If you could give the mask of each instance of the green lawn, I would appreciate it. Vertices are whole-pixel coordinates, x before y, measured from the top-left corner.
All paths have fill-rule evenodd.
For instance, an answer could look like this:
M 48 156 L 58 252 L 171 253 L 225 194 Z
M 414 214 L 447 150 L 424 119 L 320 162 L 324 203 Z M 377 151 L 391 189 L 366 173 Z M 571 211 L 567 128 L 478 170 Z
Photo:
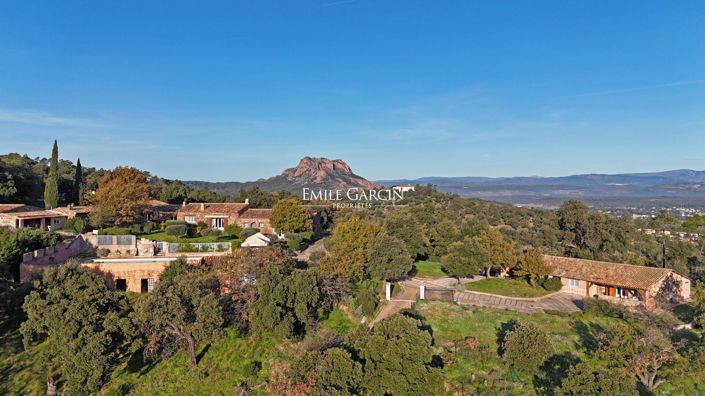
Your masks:
M 203 237 L 177 237 L 169 235 L 162 231 L 162 232 L 151 233 L 147 234 L 139 234 L 138 237 L 160 242 L 181 243 L 198 243 L 221 242 L 226 242 L 231 241 L 238 238 L 234 236 L 229 236 L 223 235 L 216 237 L 211 236 Z
M 321 321 L 321 325 L 334 331 L 340 334 L 347 334 L 359 325 L 347 317 L 340 309 L 336 307 L 330 313 L 327 318 Z
M 524 298 L 539 297 L 552 293 L 539 286 L 533 287 L 524 280 L 518 279 L 496 278 L 489 278 L 474 282 L 466 283 L 466 289 L 468 290 L 501 295 L 511 297 L 522 297 Z
M 411 274 L 418 277 L 431 278 L 440 278 L 449 276 L 442 270 L 441 263 L 432 261 L 419 261 L 414 264 L 414 270 L 413 268 Z

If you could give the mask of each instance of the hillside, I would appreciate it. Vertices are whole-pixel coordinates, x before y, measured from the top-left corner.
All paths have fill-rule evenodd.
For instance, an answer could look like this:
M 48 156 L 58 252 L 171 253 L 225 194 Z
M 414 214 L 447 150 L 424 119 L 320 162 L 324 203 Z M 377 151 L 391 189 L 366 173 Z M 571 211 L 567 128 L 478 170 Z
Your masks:
M 379 182 L 387 186 L 402 183 L 436 185 L 440 191 L 456 193 L 464 197 L 472 197 L 509 203 L 535 206 L 554 207 L 567 199 L 580 199 L 595 207 L 623 207 L 680 206 L 705 208 L 705 171 L 685 170 L 673 170 L 663 172 L 620 174 L 587 174 L 558 177 L 507 177 L 499 178 L 477 177 L 427 177 L 416 179 L 383 180 Z
M 296 167 L 286 169 L 279 175 L 255 181 L 243 182 L 222 182 L 184 181 L 190 188 L 204 188 L 222 194 L 234 194 L 241 189 L 256 186 L 265 191 L 273 192 L 286 191 L 297 194 L 301 194 L 302 187 L 328 189 L 342 189 L 356 187 L 367 189 L 378 188 L 382 185 L 369 181 L 354 173 L 348 164 L 341 159 L 331 160 L 326 158 L 304 157 Z

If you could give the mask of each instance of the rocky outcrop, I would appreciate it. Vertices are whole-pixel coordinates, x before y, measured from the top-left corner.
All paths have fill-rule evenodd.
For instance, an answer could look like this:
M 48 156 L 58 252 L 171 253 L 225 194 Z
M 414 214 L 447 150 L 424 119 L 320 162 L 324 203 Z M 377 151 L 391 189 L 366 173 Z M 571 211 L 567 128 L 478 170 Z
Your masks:
M 339 189 L 355 187 L 366 189 L 371 189 L 378 188 L 381 186 L 365 179 L 353 173 L 349 165 L 340 159 L 332 160 L 325 158 L 320 158 L 304 157 L 295 168 L 286 169 L 281 175 L 273 178 L 267 179 L 267 181 L 283 177 L 290 181 L 295 185 L 316 188 Z

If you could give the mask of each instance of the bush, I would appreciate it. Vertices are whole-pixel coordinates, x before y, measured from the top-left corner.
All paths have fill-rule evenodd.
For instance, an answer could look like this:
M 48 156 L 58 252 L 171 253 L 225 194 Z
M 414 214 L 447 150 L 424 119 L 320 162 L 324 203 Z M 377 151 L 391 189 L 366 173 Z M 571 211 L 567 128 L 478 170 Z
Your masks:
M 187 229 L 186 225 L 168 225 L 165 229 L 166 234 L 169 235 L 178 237 L 182 237 L 187 235 Z
M 75 218 L 68 219 L 65 223 L 63 227 L 63 229 L 69 231 L 78 233 L 82 233 L 86 231 L 86 226 L 85 222 L 82 218 L 78 217 L 73 217 Z
M 106 257 L 110 254 L 110 250 L 105 248 L 99 248 L 96 253 L 98 257 Z
M 246 228 L 242 230 L 239 235 L 240 239 L 244 240 L 253 235 L 260 231 L 259 230 L 255 228 Z
M 101 235 L 131 235 L 130 231 L 128 228 L 122 227 L 108 227 L 110 228 L 105 228 L 101 230 L 99 230 L 98 234 Z
M 176 225 L 183 225 L 185 226 L 189 224 L 184 221 L 178 220 L 168 220 L 164 222 L 165 226 Z
M 243 230 L 242 228 L 235 224 L 231 224 L 227 226 L 223 229 L 223 234 L 229 236 L 239 236 L 239 235 Z
M 231 241 L 231 248 L 233 251 L 238 248 L 239 248 L 243 241 L 240 239 L 235 239 Z
M 364 315 L 369 316 L 373 315 L 376 309 L 379 302 L 379 297 L 377 292 L 374 287 L 367 287 L 359 291 L 355 299 L 356 304 Z
M 190 244 L 179 244 L 178 252 L 190 253 L 191 252 L 198 252 L 198 248 L 196 245 Z
M 293 239 L 289 239 L 288 241 L 287 239 L 287 245 L 289 248 L 290 249 L 294 251 L 299 251 L 301 247 L 301 243 L 298 241 Z
M 502 347 L 503 351 L 502 357 L 508 365 L 520 372 L 527 374 L 531 374 L 535 372 L 553 352 L 551 343 L 547 333 L 532 324 L 520 324 L 507 332 L 504 338 Z
M 131 234 L 136 235 L 142 233 L 142 226 L 139 224 L 132 224 L 129 229 Z
M 556 277 L 552 277 L 547 279 L 543 281 L 542 286 L 545 290 L 553 292 L 561 290 L 562 286 L 560 279 Z
M 311 231 L 302 231 L 304 232 L 299 232 L 298 235 L 300 235 L 304 241 L 308 241 L 312 239 L 313 235 L 313 232 Z
M 284 235 L 287 240 L 293 240 L 299 242 L 300 242 L 303 240 L 302 236 L 296 233 L 288 233 Z
M 158 226 L 155 222 L 149 221 L 143 225 L 143 232 L 146 233 L 151 233 L 158 228 Z
M 207 228 L 200 231 L 200 235 L 206 237 L 217 237 L 221 235 L 222 233 L 220 230 L 211 228 Z
M 600 316 L 605 316 L 617 318 L 621 318 L 625 316 L 624 310 L 617 306 L 609 303 L 608 301 L 594 298 L 584 298 L 584 313 L 589 315 Z

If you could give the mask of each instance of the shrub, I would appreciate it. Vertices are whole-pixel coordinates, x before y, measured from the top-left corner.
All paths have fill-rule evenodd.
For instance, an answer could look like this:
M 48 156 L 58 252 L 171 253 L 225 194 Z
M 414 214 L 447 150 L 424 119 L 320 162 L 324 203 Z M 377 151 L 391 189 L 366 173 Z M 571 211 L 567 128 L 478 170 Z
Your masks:
M 508 365 L 520 372 L 527 374 L 531 374 L 535 372 L 552 353 L 552 346 L 548 334 L 532 324 L 521 324 L 508 331 L 504 338 L 502 347 L 503 351 L 503 358 Z
M 73 217 L 75 218 L 68 219 L 65 223 L 63 227 L 64 230 L 70 231 L 78 233 L 82 233 L 86 231 L 86 226 L 85 222 L 82 218 L 78 217 Z
M 235 239 L 231 241 L 231 248 L 233 251 L 238 248 L 239 248 L 243 241 L 240 239 Z
M 168 225 L 165 229 L 166 234 L 169 235 L 173 236 L 180 237 L 186 236 L 187 232 L 187 228 L 186 225 Z
M 139 224 L 134 224 L 130 226 L 130 233 L 134 234 L 135 235 L 142 233 L 142 226 Z
M 239 236 L 239 235 L 243 230 L 242 228 L 235 224 L 230 224 L 224 228 L 223 234 L 229 236 Z
M 545 290 L 554 292 L 557 291 L 561 290 L 562 286 L 562 284 L 559 278 L 555 277 L 551 278 L 549 278 L 543 281 L 542 286 Z
M 239 237 L 243 240 L 259 232 L 259 230 L 255 228 L 245 228 L 240 232 Z
M 105 257 L 109 255 L 110 254 L 110 250 L 105 248 L 99 248 L 96 253 L 98 257 Z
M 615 305 L 610 304 L 608 301 L 594 298 L 584 298 L 584 313 L 590 315 L 601 316 L 605 316 L 619 318 L 623 317 L 626 313 L 621 308 Z
M 304 239 L 299 234 L 295 233 L 288 233 L 284 235 L 287 240 L 293 240 L 299 242 L 300 242 Z
M 186 221 L 176 220 L 168 220 L 164 222 L 165 227 L 166 226 L 175 225 L 182 225 L 186 226 L 188 223 L 184 222 Z
M 222 233 L 220 230 L 211 228 L 208 228 L 204 229 L 199 232 L 201 236 L 208 237 L 217 237 L 221 235 Z
M 131 235 L 130 231 L 128 228 L 122 227 L 108 227 L 110 228 L 105 228 L 101 230 L 98 231 L 99 235 Z
M 157 227 L 158 227 L 156 223 L 151 221 L 147 221 L 143 226 L 143 232 L 146 233 L 150 233 L 157 229 Z
M 379 297 L 374 287 L 367 287 L 359 291 L 355 299 L 355 303 L 361 310 L 364 315 L 371 316 L 375 311 L 379 302 Z
M 287 245 L 291 250 L 295 251 L 299 251 L 301 247 L 301 243 L 298 241 L 293 239 L 289 239 L 288 241 L 287 239 Z
M 311 231 L 302 231 L 304 232 L 299 232 L 298 235 L 300 235 L 304 241 L 308 241 L 312 239 L 313 235 L 313 232 Z
M 190 244 L 179 244 L 179 246 L 178 251 L 187 253 L 190 252 L 198 252 L 198 248 L 196 245 Z

